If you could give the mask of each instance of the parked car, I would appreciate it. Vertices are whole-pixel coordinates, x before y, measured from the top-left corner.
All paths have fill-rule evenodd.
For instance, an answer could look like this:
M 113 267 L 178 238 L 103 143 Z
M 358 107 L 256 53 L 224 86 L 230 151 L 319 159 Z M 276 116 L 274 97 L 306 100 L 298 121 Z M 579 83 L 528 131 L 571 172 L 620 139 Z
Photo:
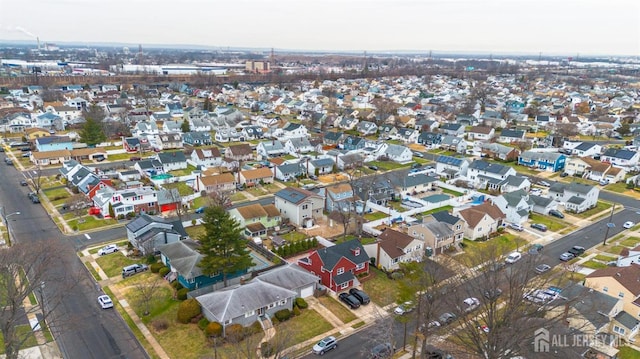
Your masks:
M 575 256 L 575 255 L 571 253 L 567 252 L 561 254 L 559 258 L 562 261 L 568 261 L 576 257 Z
M 411 168 L 414 169 L 419 169 L 423 166 L 419 163 L 415 163 L 413 164 L 412 164 Z
M 314 345 L 312 349 L 313 353 L 319 355 L 323 355 L 324 353 L 337 347 L 337 339 L 333 336 L 328 336 L 319 341 L 318 343 Z
M 515 251 L 511 253 L 505 258 L 505 263 L 510 264 L 512 264 L 518 261 L 522 258 L 522 254 L 519 252 Z
M 203 206 L 198 208 L 195 211 L 196 214 L 199 214 L 204 213 L 204 212 L 206 208 L 206 207 Z
M 23 178 L 20 182 L 20 185 L 23 186 L 28 186 L 28 184 L 26 180 L 24 179 Z
M 542 195 L 542 190 L 538 188 L 534 189 L 531 189 L 530 192 L 531 195 L 540 196 Z
M 543 251 L 544 246 L 540 244 L 532 244 L 528 251 L 529 254 L 537 254 Z
M 113 307 L 113 303 L 111 299 L 108 295 L 101 295 L 98 297 L 98 301 L 102 309 L 114 308 Z
M 538 223 L 533 223 L 532 225 L 531 223 L 531 228 L 533 228 L 543 232 L 546 232 L 548 229 L 546 225 Z
M 502 290 L 499 288 L 495 288 L 493 289 L 489 289 L 485 290 L 483 294 L 486 299 L 493 300 L 497 299 L 502 293 Z
M 374 165 L 370 165 L 372 166 L 368 166 L 368 168 L 374 171 L 377 171 L 378 169 L 378 167 Z
M 318 176 L 314 175 L 309 175 L 309 179 L 314 180 L 318 180 Z
M 631 221 L 628 221 L 623 224 L 623 228 L 628 229 L 633 228 L 631 227 L 635 226 L 635 223 Z
M 584 253 L 585 252 L 585 248 L 581 246 L 573 246 L 568 252 L 574 255 L 574 256 L 578 256 Z
M 394 349 L 390 342 L 389 344 L 388 342 L 386 343 L 382 343 L 375 346 L 371 349 L 371 352 L 369 356 L 370 359 L 384 359 L 393 357 Z
M 141 157 L 136 156 L 132 156 L 131 158 L 130 156 L 130 161 L 140 161 L 141 159 Z
M 148 266 L 144 264 L 134 264 L 124 267 L 122 270 L 122 276 L 123 278 L 131 276 L 137 273 L 143 272 L 147 270 L 148 270 Z
M 370 297 L 363 291 L 356 288 L 352 288 L 349 290 L 349 294 L 350 294 L 357 299 L 363 305 L 369 304 L 370 302 Z
M 550 266 L 546 264 L 541 264 L 535 267 L 535 272 L 537 272 L 539 274 L 545 273 L 551 269 L 551 266 Z
M 443 325 L 446 325 L 451 323 L 456 319 L 456 315 L 452 313 L 448 312 L 446 312 L 439 317 L 439 323 Z
M 420 152 L 414 151 L 413 154 L 414 156 L 422 158 L 425 157 L 423 156 L 425 155 Z
M 551 187 L 551 184 L 549 182 L 545 181 L 541 181 L 537 183 L 540 185 L 546 187 Z
M 36 194 L 35 196 L 32 196 L 31 199 L 32 203 L 35 204 L 39 204 L 40 202 L 39 198 Z
M 565 217 L 563 213 L 557 210 L 553 209 L 549 211 L 549 215 L 559 218 L 561 218 L 561 219 Z
M 14 165 L 13 164 L 13 161 L 10 159 L 9 158 L 5 158 L 5 163 L 10 166 Z
M 407 313 L 409 313 L 414 309 L 413 307 L 413 303 L 409 301 L 400 305 L 394 309 L 394 313 L 398 315 L 403 315 Z
M 106 246 L 105 246 L 98 251 L 98 254 L 101 256 L 108 254 L 114 253 L 119 251 L 118 246 L 115 244 L 110 244 Z
M 344 292 L 339 294 L 339 299 L 352 309 L 356 309 L 360 307 L 360 303 L 358 299 L 352 295 L 348 293 Z
M 569 174 L 566 172 L 564 172 L 559 176 L 563 178 L 568 176 Z
M 464 302 L 464 311 L 469 312 L 474 310 L 480 306 L 480 302 L 477 298 L 473 297 L 469 297 L 469 298 L 464 299 L 463 304 Z
M 29 158 L 31 156 L 31 152 L 26 152 L 22 154 L 21 157 L 25 158 Z
M 509 223 L 508 227 L 517 231 L 521 231 L 520 232 L 524 231 L 524 227 L 522 225 L 514 223 Z

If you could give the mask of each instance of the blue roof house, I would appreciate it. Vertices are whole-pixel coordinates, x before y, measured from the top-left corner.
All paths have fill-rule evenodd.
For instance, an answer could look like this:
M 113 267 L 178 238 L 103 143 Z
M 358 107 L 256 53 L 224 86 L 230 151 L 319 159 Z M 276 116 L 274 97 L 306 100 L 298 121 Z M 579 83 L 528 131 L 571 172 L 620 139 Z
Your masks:
M 564 169 L 566 160 L 566 155 L 555 152 L 545 152 L 523 151 L 518 158 L 518 164 L 525 166 L 553 172 L 557 172 Z
M 68 136 L 49 136 L 47 137 L 40 137 L 35 140 L 35 144 L 37 151 L 42 152 L 64 150 L 72 150 L 73 146 L 71 140 Z

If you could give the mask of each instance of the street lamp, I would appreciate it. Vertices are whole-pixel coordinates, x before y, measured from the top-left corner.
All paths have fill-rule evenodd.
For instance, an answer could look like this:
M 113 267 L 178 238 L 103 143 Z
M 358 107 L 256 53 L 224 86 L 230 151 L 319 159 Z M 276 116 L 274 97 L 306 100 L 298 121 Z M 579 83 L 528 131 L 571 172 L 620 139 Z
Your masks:
M 18 211 L 19 212 L 14 212 L 7 215 L 5 215 L 4 208 L 0 208 L 0 213 L 2 216 L 7 230 L 8 236 L 8 244 L 11 245 L 11 233 L 8 218 L 9 218 L 14 215 L 18 215 L 22 214 Z

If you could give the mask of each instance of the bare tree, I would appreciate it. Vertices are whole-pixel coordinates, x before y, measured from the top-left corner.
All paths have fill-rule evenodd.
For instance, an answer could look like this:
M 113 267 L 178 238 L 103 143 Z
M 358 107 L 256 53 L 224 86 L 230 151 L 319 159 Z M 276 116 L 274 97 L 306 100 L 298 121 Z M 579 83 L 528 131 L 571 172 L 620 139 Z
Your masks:
M 397 110 L 399 106 L 398 104 L 392 101 L 381 97 L 377 97 L 372 100 L 372 104 L 376 107 L 376 121 L 375 121 L 378 125 L 385 122 L 389 116 L 397 115 Z
M 73 195 L 67 200 L 65 204 L 69 210 L 72 210 L 76 216 L 77 217 L 83 215 L 86 201 L 85 195 L 79 193 Z
M 180 219 L 178 220 L 182 221 L 183 217 L 186 213 L 186 209 L 183 204 L 182 202 L 183 198 L 179 191 L 179 189 L 174 187 L 175 188 L 166 188 L 162 190 L 166 191 L 168 197 L 171 201 L 171 202 L 176 204 L 176 210 L 175 208 L 176 216 Z
M 61 261 L 58 249 L 53 241 L 42 239 L 37 246 L 19 243 L 10 247 L 0 248 L 0 308 L 0 331 L 2 335 L 5 354 L 8 359 L 17 359 L 19 349 L 30 339 L 33 334 L 31 330 L 21 330 L 26 316 L 38 314 L 40 328 L 44 328 L 47 322 L 55 321 L 58 325 L 63 318 L 54 318 L 55 309 L 61 302 L 77 281 L 73 273 L 62 273 L 58 271 L 51 270 L 53 263 Z M 40 304 L 26 307 L 24 303 L 31 294 L 35 295 Z M 46 298 L 43 293 L 47 283 L 57 283 L 46 287 Z
M 529 141 L 525 140 L 523 140 L 515 142 L 516 149 L 517 147 L 520 151 L 521 152 L 525 151 L 531 148 L 531 144 Z
M 143 315 L 146 316 L 150 314 L 151 307 L 155 301 L 158 290 L 162 285 L 164 281 L 158 276 L 153 275 L 151 279 L 139 282 L 135 286 L 135 300 L 139 306 L 143 309 Z
M 558 135 L 564 137 L 572 137 L 578 135 L 579 133 L 577 126 L 574 125 L 569 123 L 559 123 L 555 125 L 555 130 L 554 132 Z
M 36 169 L 32 170 L 30 174 L 31 179 L 34 190 L 38 194 L 40 190 L 42 185 L 42 176 L 43 174 L 41 166 L 37 166 Z
M 274 359 L 278 359 L 288 357 L 290 348 L 296 343 L 294 335 L 296 329 L 293 323 L 289 322 L 285 322 L 277 325 L 277 327 L 274 335 L 268 343 L 271 351 L 271 355 Z M 263 357 L 267 357 L 264 352 L 262 354 Z
M 228 208 L 231 203 L 232 192 L 228 190 L 217 189 L 207 193 L 208 201 L 211 206 L 219 206 L 224 208 Z

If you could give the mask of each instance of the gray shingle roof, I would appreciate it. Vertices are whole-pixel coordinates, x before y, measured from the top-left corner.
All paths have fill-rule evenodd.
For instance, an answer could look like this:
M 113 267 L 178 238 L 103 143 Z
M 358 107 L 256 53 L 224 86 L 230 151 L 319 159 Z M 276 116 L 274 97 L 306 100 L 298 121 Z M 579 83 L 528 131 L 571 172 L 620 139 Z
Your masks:
M 287 264 L 262 273 L 257 278 L 258 280 L 276 285 L 283 288 L 291 290 L 295 290 L 313 283 L 318 283 L 319 279 L 316 276 L 294 264 Z
M 427 222 L 422 225 L 433 233 L 436 238 L 448 238 L 454 235 L 453 231 L 448 224 L 441 222 Z
M 512 167 L 505 166 L 495 163 L 491 163 L 481 160 L 475 160 L 469 165 L 469 169 L 475 169 L 479 171 L 503 175 L 510 171 Z
M 312 192 L 302 189 L 289 187 L 276 192 L 275 196 L 283 199 L 289 202 L 296 204 L 300 203 L 306 199 L 310 197 L 319 197 Z
M 453 225 L 460 221 L 460 218 L 456 216 L 451 215 L 448 211 L 444 210 L 443 211 L 439 211 L 431 214 L 433 218 L 434 218 L 439 222 L 446 223 L 450 225 Z
M 323 267 L 331 271 L 339 261 L 343 257 L 356 264 L 364 263 L 368 261 L 369 259 L 364 249 L 358 240 L 354 239 L 354 240 L 347 241 L 334 246 L 323 248 L 316 251 L 323 263 Z M 355 248 L 359 249 L 359 254 L 355 255 L 353 251 Z

